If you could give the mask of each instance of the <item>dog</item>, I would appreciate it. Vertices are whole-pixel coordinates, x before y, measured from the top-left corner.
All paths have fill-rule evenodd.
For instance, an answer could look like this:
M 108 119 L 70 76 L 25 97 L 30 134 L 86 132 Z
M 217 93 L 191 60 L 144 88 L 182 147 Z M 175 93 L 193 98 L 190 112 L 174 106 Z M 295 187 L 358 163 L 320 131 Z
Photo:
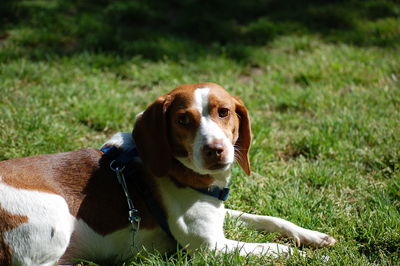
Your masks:
M 228 215 L 236 218 L 254 229 L 270 232 L 278 232 L 292 239 L 299 245 L 312 245 L 318 247 L 333 246 L 336 240 L 326 234 L 306 229 L 279 218 L 249 214 L 224 208 L 223 200 L 227 198 L 232 166 L 235 160 L 246 175 L 252 174 L 248 156 L 252 136 L 248 111 L 240 98 L 232 96 L 219 85 L 212 83 L 185 84 L 158 98 L 143 112 L 137 116 L 133 132 L 116 134 L 99 149 L 87 148 L 69 152 L 20 158 L 0 162 L 0 265 L 40 265 L 69 264 L 78 258 L 103 263 L 117 263 L 126 259 L 143 249 L 164 252 L 173 252 L 179 246 L 188 250 L 194 250 L 203 247 L 220 252 L 238 251 L 242 255 L 259 255 L 276 256 L 294 253 L 291 247 L 275 243 L 247 243 L 228 239 L 224 236 L 223 227 L 224 218 Z

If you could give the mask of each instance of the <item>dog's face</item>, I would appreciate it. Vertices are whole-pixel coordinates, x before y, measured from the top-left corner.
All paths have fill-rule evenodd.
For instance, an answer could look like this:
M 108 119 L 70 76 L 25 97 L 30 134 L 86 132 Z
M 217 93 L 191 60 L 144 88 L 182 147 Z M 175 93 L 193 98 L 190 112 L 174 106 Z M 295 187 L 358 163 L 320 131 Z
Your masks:
M 173 154 L 187 167 L 201 174 L 211 174 L 229 170 L 234 161 L 234 146 L 239 136 L 239 119 L 235 111 L 235 102 L 227 92 L 216 86 L 210 87 L 196 88 L 192 93 L 185 95 L 176 90 L 174 100 L 170 106 L 168 113 L 169 134 L 171 147 Z
M 160 97 L 151 105 L 145 111 L 137 120 L 133 134 L 134 139 L 144 162 L 155 175 L 166 175 L 172 159 L 177 159 L 184 165 L 197 173 L 214 175 L 230 170 L 235 158 L 246 173 L 250 175 L 250 168 L 248 160 L 248 151 L 251 139 L 250 125 L 247 111 L 240 99 L 232 96 L 217 84 L 209 83 L 182 85 L 166 95 Z

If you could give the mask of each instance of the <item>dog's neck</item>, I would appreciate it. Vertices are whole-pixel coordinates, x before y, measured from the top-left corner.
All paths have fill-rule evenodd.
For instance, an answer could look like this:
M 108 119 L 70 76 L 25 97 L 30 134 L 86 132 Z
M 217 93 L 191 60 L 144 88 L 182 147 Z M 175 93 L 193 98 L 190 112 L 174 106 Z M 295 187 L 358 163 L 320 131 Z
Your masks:
M 231 175 L 230 170 L 228 170 L 222 173 L 217 175 L 213 175 L 214 179 L 214 182 L 212 184 L 213 186 L 217 186 L 221 189 L 225 187 L 228 187 L 230 180 Z

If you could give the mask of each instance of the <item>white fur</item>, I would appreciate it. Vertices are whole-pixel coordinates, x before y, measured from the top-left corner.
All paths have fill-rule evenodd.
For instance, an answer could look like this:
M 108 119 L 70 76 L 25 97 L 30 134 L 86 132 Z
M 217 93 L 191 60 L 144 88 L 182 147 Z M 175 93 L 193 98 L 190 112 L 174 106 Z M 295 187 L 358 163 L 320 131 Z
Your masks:
M 68 252 L 70 257 L 75 258 L 84 258 L 89 260 L 105 262 L 116 261 L 122 261 L 128 259 L 144 248 L 149 251 L 156 250 L 163 252 L 171 251 L 171 247 L 175 247 L 174 243 L 161 228 L 149 229 L 140 229 L 135 236 L 135 243 L 132 247 L 132 240 L 133 236 L 131 226 L 125 228 L 104 236 L 97 233 L 92 229 L 83 221 L 80 220 L 75 223 L 75 229 Z
M 74 219 L 69 213 L 67 204 L 63 198 L 57 195 L 37 191 L 18 189 L 0 182 L 0 206 L 13 215 L 28 216 L 28 223 L 25 223 L 10 231 L 4 233 L 4 239 L 6 243 L 13 251 L 13 263 L 16 265 L 53 265 L 63 253 L 68 245 L 73 228 Z
M 127 132 L 119 132 L 115 134 L 105 143 L 104 143 L 102 147 L 107 146 L 116 146 L 124 150 L 128 150 L 132 145 L 133 141 L 132 138 L 131 133 Z
M 84 258 L 88 260 L 99 261 L 105 262 L 111 258 L 116 261 L 120 261 L 128 258 L 133 255 L 131 252 L 132 234 L 129 227 L 125 228 L 104 236 L 97 233 L 92 229 L 82 220 L 78 220 L 75 224 L 75 228 L 68 251 L 68 257 L 79 259 L 80 258 Z
M 283 219 L 275 217 L 259 215 L 255 215 L 233 210 L 226 209 L 227 214 L 232 217 L 237 218 L 241 221 L 246 223 L 249 226 L 257 230 L 261 231 L 274 232 L 278 232 L 282 234 L 295 240 L 297 245 L 303 244 L 307 244 L 319 246 L 328 246 L 333 245 L 336 241 L 331 237 L 323 233 L 303 228 Z

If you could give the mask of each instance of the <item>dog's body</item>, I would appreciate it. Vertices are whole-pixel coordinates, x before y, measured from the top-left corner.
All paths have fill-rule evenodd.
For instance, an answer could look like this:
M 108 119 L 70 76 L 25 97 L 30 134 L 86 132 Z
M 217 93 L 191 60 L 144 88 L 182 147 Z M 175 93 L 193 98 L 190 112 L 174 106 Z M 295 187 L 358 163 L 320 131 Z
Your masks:
M 275 255 L 291 253 L 290 247 L 272 243 L 247 243 L 226 239 L 223 230 L 223 224 L 226 213 L 243 221 L 257 230 L 276 231 L 295 239 L 297 244 L 309 244 L 317 246 L 331 246 L 337 241 L 322 233 L 302 228 L 282 219 L 272 217 L 253 215 L 225 209 L 222 200 L 199 192 L 196 188 L 222 188 L 228 185 L 230 178 L 230 170 L 235 159 L 246 173 L 250 175 L 250 167 L 247 155 L 251 140 L 250 124 L 247 111 L 240 99 L 233 97 L 218 85 L 211 83 L 200 83 L 181 86 L 158 99 L 138 116 L 132 136 L 128 133 L 117 134 L 104 145 L 114 145 L 122 151 L 128 150 L 135 142 L 141 158 L 126 165 L 125 175 L 133 202 L 141 217 L 140 227 L 134 238 L 134 253 L 144 248 L 164 252 L 176 251 L 177 244 L 191 250 L 203 246 L 223 252 L 228 252 L 239 249 L 241 254 Z M 128 220 L 126 198 L 110 166 L 110 160 L 99 150 L 90 148 L 64 153 L 29 157 L 0 162 L 0 265 L 51 265 L 55 263 L 69 263 L 75 258 L 104 262 L 122 261 L 132 255 L 133 234 Z M 170 233 L 162 228 L 152 209 L 155 203 L 165 216 Z M 130 175 L 130 169 L 135 169 L 136 175 Z M 148 200 L 149 196 L 153 198 L 152 204 Z

